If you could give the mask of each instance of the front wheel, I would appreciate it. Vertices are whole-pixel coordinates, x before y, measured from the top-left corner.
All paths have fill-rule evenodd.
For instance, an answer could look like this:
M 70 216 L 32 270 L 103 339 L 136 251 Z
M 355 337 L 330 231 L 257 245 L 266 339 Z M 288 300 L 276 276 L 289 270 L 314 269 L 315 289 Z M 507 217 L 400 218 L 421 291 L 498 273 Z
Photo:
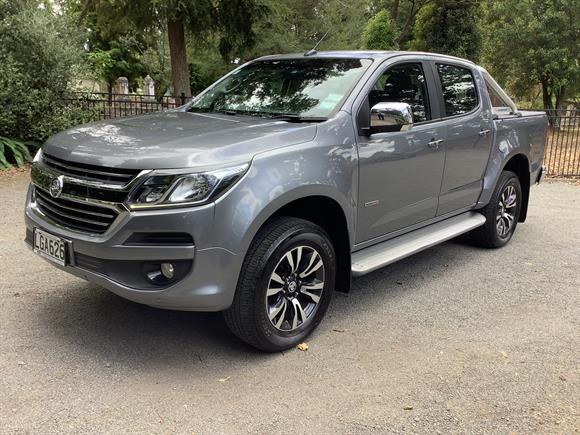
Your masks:
M 486 219 L 486 223 L 472 232 L 473 239 L 481 246 L 491 248 L 498 248 L 503 246 L 509 242 L 515 231 L 519 219 L 522 201 L 522 191 L 520 181 L 516 174 L 510 171 L 503 171 L 499 179 L 495 190 L 489 204 L 482 211 Z
M 267 224 L 260 230 L 252 243 L 244 262 L 232 306 L 224 312 L 225 321 L 234 334 L 247 343 L 261 350 L 272 352 L 288 349 L 302 342 L 316 327 L 321 321 L 329 305 L 334 288 L 336 272 L 336 262 L 334 248 L 327 234 L 319 227 L 310 222 L 300 219 L 288 217 L 280 217 Z

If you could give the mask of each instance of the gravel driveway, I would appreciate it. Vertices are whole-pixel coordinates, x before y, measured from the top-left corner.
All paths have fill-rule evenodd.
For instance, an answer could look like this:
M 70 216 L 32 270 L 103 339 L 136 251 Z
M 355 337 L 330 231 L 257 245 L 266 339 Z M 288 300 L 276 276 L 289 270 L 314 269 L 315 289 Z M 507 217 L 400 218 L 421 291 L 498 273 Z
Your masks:
M 454 240 L 357 280 L 348 296 L 336 293 L 325 321 L 309 340 L 309 350 L 269 355 L 255 351 L 237 341 L 223 325 L 220 315 L 163 311 L 132 303 L 59 271 L 34 256 L 24 245 L 22 210 L 27 180 L 26 174 L 0 177 L 0 259 L 2 263 L 0 285 L 0 433 L 90 432 L 95 433 L 357 433 L 579 433 L 580 420 L 580 187 L 553 181 L 533 189 L 528 221 L 518 229 L 512 243 L 502 250 L 485 251 Z

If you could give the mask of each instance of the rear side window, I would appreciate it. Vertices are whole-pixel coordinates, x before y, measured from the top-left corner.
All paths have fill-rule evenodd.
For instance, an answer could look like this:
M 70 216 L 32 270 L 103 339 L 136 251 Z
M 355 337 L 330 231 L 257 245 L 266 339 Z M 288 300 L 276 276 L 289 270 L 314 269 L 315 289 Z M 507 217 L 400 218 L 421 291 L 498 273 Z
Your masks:
M 501 116 L 509 115 L 513 113 L 513 111 L 510 105 L 490 84 L 486 82 L 486 86 L 492 107 L 492 111 L 494 115 Z
M 475 109 L 478 104 L 478 99 L 475 82 L 472 74 L 469 69 L 453 65 L 443 64 L 437 64 L 437 68 L 441 84 L 445 106 L 446 117 L 459 115 L 467 113 Z

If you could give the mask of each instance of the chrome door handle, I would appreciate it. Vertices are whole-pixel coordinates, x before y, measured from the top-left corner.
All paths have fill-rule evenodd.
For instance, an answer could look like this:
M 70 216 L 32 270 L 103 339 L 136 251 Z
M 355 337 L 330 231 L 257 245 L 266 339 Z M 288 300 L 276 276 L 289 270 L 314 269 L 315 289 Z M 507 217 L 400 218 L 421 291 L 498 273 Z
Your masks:
M 428 143 L 429 148 L 437 150 L 439 147 L 443 142 L 443 140 L 441 139 L 437 140 L 433 140 L 429 142 Z
M 488 135 L 491 131 L 492 130 L 487 129 L 485 130 L 481 130 L 479 133 L 480 136 L 484 137 Z

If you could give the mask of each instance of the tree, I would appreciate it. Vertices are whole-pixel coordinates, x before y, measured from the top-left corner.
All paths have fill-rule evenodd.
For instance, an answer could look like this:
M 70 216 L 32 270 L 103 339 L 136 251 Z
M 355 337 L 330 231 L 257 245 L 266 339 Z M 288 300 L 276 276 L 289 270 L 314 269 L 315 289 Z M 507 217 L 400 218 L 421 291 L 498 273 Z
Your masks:
M 373 50 L 392 50 L 397 48 L 396 40 L 396 29 L 390 15 L 386 10 L 382 10 L 373 17 L 369 21 L 363 32 L 362 39 L 363 48 Z
M 521 0 L 517 2 L 489 1 L 486 6 L 484 64 L 496 78 L 518 97 L 526 96 L 532 88 L 539 86 L 542 93 L 544 109 L 561 108 L 566 97 L 573 96 L 579 91 L 580 73 L 580 47 L 579 42 L 580 0 Z
M 0 2 L 0 136 L 40 142 L 55 132 L 88 120 L 90 115 L 79 110 L 70 103 L 70 86 L 82 66 L 82 41 L 78 40 L 73 27 L 66 17 L 57 15 L 47 8 L 39 8 L 36 1 Z
M 426 5 L 435 0 L 406 0 L 402 1 L 396 0 L 375 0 L 370 4 L 372 5 L 378 2 L 378 7 L 386 6 L 387 10 L 390 9 L 391 13 L 391 18 L 397 29 L 397 36 L 394 42 L 400 47 L 405 48 L 409 45 L 411 37 L 411 30 L 413 29 L 417 14 Z
M 203 41 L 213 34 L 219 34 L 219 51 L 225 59 L 241 47 L 253 45 L 255 36 L 252 26 L 255 20 L 259 19 L 264 12 L 263 5 L 256 0 L 143 0 L 138 2 L 130 0 L 118 0 L 110 3 L 116 7 L 120 13 L 129 18 L 137 28 L 146 31 L 153 29 L 163 29 L 167 32 L 170 55 L 173 87 L 176 95 L 184 94 L 191 97 L 186 44 L 186 33 L 195 41 Z M 91 0 L 100 4 L 103 0 Z
M 114 5 L 108 2 L 101 2 L 98 9 L 94 7 L 87 8 L 85 0 L 68 0 L 65 10 L 67 16 L 76 21 L 81 32 L 91 71 L 95 77 L 107 83 L 109 95 L 111 95 L 117 78 L 122 76 L 128 78 L 130 88 L 137 88 L 138 80 L 143 77 L 145 69 L 140 59 L 142 52 L 146 49 L 145 34 L 138 33 L 127 17 L 120 16 Z
M 482 8 L 479 0 L 436 0 L 422 7 L 416 18 L 413 33 L 413 39 L 410 45 L 413 50 L 436 52 L 465 58 L 478 62 L 481 53 L 482 43 L 479 20 L 482 14 Z M 505 2 L 511 4 L 514 2 Z
M 120 77 L 126 77 L 129 81 L 129 87 L 133 89 L 137 87 L 137 81 L 145 75 L 145 68 L 138 58 L 136 53 L 131 46 L 129 40 L 125 39 L 128 43 L 123 44 L 123 38 L 118 41 L 111 41 L 108 45 L 110 49 L 95 49 L 88 54 L 88 59 L 93 71 L 99 78 L 104 79 L 107 83 L 108 91 L 111 96 L 115 82 Z

